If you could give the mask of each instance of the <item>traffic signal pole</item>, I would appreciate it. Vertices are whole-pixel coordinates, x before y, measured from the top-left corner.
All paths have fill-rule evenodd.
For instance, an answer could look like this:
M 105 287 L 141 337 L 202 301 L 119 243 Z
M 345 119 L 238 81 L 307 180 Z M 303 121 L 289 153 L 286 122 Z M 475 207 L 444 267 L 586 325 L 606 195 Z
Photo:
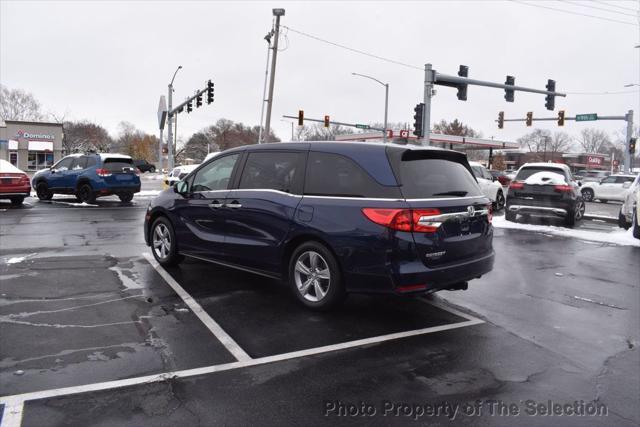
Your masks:
M 424 96 L 424 104 L 422 121 L 423 131 L 423 137 L 421 140 L 421 145 L 429 145 L 430 137 L 430 127 L 431 105 L 431 99 L 433 95 L 433 85 L 435 72 L 432 69 L 432 64 L 425 64 Z
M 625 116 L 627 124 L 626 135 L 626 146 L 624 152 L 625 172 L 628 173 L 630 172 L 631 162 L 631 157 L 630 142 L 633 135 L 633 110 L 629 110 Z

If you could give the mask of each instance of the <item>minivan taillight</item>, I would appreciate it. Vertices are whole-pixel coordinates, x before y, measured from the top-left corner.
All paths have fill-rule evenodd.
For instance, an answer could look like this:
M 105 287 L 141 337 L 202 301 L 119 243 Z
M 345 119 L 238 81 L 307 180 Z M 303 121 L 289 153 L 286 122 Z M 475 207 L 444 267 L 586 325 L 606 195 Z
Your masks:
M 374 223 L 396 230 L 409 232 L 413 231 L 418 232 L 433 232 L 437 231 L 438 227 L 430 225 L 426 225 L 420 224 L 420 219 L 426 217 L 440 214 L 439 209 L 421 209 L 417 210 L 407 209 L 368 208 L 363 208 L 362 211 L 365 216 Z
M 510 184 L 509 189 L 518 190 L 522 189 L 524 188 L 524 184 L 523 182 L 515 181 Z
M 112 173 L 107 169 L 101 168 L 97 168 L 96 171 L 97 175 L 101 177 L 107 177 L 112 175 Z

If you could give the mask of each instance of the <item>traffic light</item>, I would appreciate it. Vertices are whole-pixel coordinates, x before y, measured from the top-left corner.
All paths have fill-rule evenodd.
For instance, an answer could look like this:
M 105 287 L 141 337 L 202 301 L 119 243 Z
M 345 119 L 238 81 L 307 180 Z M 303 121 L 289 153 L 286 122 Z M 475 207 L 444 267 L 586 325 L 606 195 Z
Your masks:
M 414 115 L 414 129 L 413 134 L 419 138 L 423 137 L 423 112 L 425 104 L 421 103 L 416 105 L 414 109 L 415 114 Z
M 213 103 L 214 99 L 214 84 L 213 84 L 210 79 L 207 83 L 207 103 L 209 104 Z
M 558 115 L 558 122 L 557 120 L 558 126 L 564 126 L 565 118 L 565 111 L 563 110 L 559 110 Z
M 324 126 L 325 128 L 329 128 L 330 126 L 330 117 L 329 115 L 325 115 L 324 118 Z
M 527 112 L 526 117 L 526 126 L 529 127 L 532 125 L 533 116 L 533 112 Z
M 198 107 L 198 108 L 202 106 L 202 94 L 199 94 L 196 98 L 196 107 Z
M 629 141 L 629 152 L 632 156 L 633 155 L 635 154 L 637 138 L 631 138 Z
M 298 117 L 298 126 L 303 126 L 304 118 L 304 112 L 303 110 L 299 110 Z
M 193 112 L 192 111 L 192 105 L 191 101 L 187 103 L 187 113 Z
M 499 129 L 503 129 L 504 125 L 504 112 L 502 111 L 500 111 L 498 117 L 498 127 Z
M 547 96 L 546 94 L 546 99 L 545 106 L 547 110 L 554 110 L 555 106 L 555 95 L 548 94 Z M 555 81 L 548 78 L 548 82 L 546 86 L 547 90 L 551 92 L 555 92 Z
M 505 89 L 505 95 L 504 97 L 507 102 L 514 102 L 514 90 L 510 89 Z M 515 82 L 515 77 L 511 76 L 506 76 L 505 86 L 506 85 L 514 86 Z
M 459 84 L 458 87 L 458 91 L 457 96 L 459 100 L 466 101 L 467 99 L 467 84 Z M 463 77 L 468 77 L 468 66 L 462 65 L 459 66 L 458 76 Z

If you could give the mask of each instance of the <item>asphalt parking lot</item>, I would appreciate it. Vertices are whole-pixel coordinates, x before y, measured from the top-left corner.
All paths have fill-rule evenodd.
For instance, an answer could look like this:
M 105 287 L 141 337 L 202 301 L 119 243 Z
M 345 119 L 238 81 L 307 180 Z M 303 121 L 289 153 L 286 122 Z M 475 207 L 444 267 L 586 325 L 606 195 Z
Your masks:
M 493 272 L 471 283 L 468 292 L 444 292 L 431 299 L 352 296 L 338 312 L 316 313 L 303 309 L 280 282 L 192 260 L 166 271 L 154 263 L 143 243 L 142 224 L 147 199 L 144 195 L 127 204 L 108 198 L 88 207 L 58 196 L 51 204 L 29 199 L 23 209 L 0 205 L 0 287 L 0 397 L 2 426 L 121 425 L 306 424 L 342 423 L 456 425 L 639 425 L 640 385 L 638 342 L 640 338 L 640 249 L 532 231 L 495 228 L 496 265 Z M 580 228 L 603 233 L 613 232 L 615 225 L 597 221 L 584 221 Z M 553 414 L 555 404 L 561 405 L 561 414 Z M 593 406 L 601 412 L 588 414 Z

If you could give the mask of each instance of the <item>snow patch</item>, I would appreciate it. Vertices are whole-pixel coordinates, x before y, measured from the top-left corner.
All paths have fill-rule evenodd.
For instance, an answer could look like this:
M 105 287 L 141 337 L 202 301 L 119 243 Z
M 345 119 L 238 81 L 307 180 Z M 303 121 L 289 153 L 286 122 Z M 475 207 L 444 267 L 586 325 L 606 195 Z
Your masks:
M 515 229 L 546 233 L 551 235 L 575 238 L 588 241 L 614 244 L 625 246 L 631 246 L 640 247 L 640 239 L 633 238 L 632 229 L 627 230 L 619 229 L 605 232 L 601 232 L 586 230 L 534 224 L 525 224 L 508 221 L 500 215 L 499 217 L 494 217 L 492 223 L 494 227 L 498 228 Z
M 38 253 L 32 253 L 25 256 L 19 257 L 14 257 L 7 259 L 6 259 L 5 263 L 8 264 L 15 264 L 20 263 L 24 261 L 28 258 L 33 256 L 37 254 Z
M 524 182 L 529 185 L 568 185 L 564 177 L 564 176 L 558 173 L 546 171 L 543 171 L 530 175 Z
M 144 190 L 134 194 L 137 197 L 150 197 L 157 196 L 160 192 L 160 190 Z
M 89 204 L 85 202 L 80 203 L 74 202 L 67 202 L 55 201 L 51 201 L 51 203 L 58 204 L 62 204 L 70 206 L 79 207 L 97 207 L 100 205 L 94 204 Z

